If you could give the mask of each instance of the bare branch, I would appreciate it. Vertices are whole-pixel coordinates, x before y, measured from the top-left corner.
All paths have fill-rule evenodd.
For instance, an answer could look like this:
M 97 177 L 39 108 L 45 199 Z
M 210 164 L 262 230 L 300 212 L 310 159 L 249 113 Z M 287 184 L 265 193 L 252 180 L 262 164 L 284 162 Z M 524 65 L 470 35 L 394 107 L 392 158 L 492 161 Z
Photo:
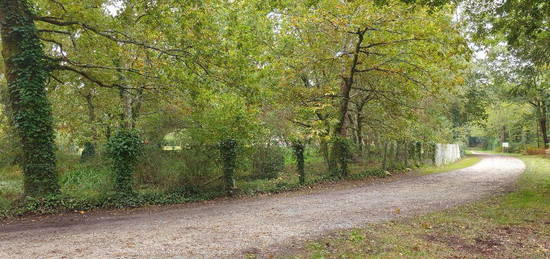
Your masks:
M 391 45 L 405 42 L 418 41 L 426 40 L 427 39 L 419 38 L 411 38 L 407 39 L 403 39 L 385 42 L 378 42 L 369 44 L 365 46 L 361 46 L 361 49 L 366 49 L 381 46 Z
M 55 30 L 45 29 L 41 29 L 37 31 L 40 33 L 52 33 L 68 35 L 73 35 L 69 32 L 67 31 Z
M 101 87 L 108 88 L 121 88 L 122 86 L 118 84 L 107 84 L 99 80 L 88 73 L 69 66 L 63 65 L 59 65 L 55 67 L 55 68 L 59 70 L 64 70 L 72 72 L 78 74 L 84 78 L 97 85 Z

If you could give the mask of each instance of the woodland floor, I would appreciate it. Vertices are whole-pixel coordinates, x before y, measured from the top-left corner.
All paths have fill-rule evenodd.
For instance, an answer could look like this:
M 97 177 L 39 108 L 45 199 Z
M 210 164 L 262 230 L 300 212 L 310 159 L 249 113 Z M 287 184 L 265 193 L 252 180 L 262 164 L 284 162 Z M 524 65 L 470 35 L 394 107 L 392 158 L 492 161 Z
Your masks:
M 0 226 L 0 258 L 42 258 L 83 257 L 87 258 L 126 257 L 195 257 L 203 258 L 242 257 L 255 253 L 261 257 L 276 254 L 322 235 L 361 226 L 368 223 L 384 221 L 448 208 L 504 191 L 512 185 L 525 168 L 524 162 L 516 158 L 494 155 L 481 155 L 482 161 L 470 167 L 446 173 L 397 178 L 392 180 L 372 183 L 350 184 L 306 191 L 293 192 L 261 197 L 231 200 L 226 200 L 161 207 L 116 211 L 28 218 L 2 222 Z

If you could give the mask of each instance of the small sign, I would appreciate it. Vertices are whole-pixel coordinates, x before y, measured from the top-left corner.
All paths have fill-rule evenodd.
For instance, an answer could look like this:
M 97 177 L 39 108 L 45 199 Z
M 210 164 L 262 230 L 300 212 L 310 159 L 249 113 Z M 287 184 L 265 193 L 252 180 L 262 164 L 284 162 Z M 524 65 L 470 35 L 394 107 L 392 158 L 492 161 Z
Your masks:
M 503 142 L 502 145 L 503 148 L 509 148 L 509 143 L 507 142 Z

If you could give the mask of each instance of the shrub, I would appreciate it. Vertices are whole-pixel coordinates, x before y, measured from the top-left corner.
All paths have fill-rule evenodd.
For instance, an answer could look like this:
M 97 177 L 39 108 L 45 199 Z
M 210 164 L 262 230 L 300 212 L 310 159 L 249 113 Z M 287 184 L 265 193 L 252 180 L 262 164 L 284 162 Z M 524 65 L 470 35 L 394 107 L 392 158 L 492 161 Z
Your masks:
M 368 168 L 370 169 L 366 169 L 363 174 L 364 176 L 379 177 L 383 178 L 384 177 L 389 176 L 389 175 L 388 171 L 384 170 L 380 168 Z
M 277 178 L 279 173 L 284 169 L 285 162 L 284 161 L 284 152 L 281 147 L 275 146 L 267 146 L 265 147 L 257 147 L 257 151 L 253 154 L 252 163 L 252 174 L 253 178 L 262 179 L 270 179 Z
M 526 154 L 529 155 L 541 155 L 546 154 L 546 150 L 543 148 L 537 148 L 531 147 L 526 149 Z
M 138 164 L 135 176 L 136 183 L 141 185 L 152 186 L 165 191 L 170 191 L 182 188 L 205 188 L 205 185 L 219 184 L 220 181 L 213 181 L 220 175 L 218 160 L 216 157 L 219 151 L 217 146 L 196 144 L 191 146 L 187 145 L 183 150 L 173 151 L 163 151 L 153 145 L 147 145 L 144 152 L 144 155 Z

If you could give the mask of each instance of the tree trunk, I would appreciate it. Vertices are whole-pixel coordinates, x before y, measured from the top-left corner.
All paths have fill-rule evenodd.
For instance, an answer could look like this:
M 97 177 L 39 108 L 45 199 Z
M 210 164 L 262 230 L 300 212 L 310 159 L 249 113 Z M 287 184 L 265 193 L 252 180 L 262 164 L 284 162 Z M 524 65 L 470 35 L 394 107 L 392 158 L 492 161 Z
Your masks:
M 304 154 L 305 146 L 302 142 L 296 141 L 298 142 L 293 143 L 292 147 L 293 147 L 296 160 L 297 172 L 298 170 L 299 176 L 299 181 L 300 185 L 304 185 L 306 180 L 305 177 L 304 158 Z
M 537 148 L 540 148 L 540 125 L 538 121 L 537 123 L 534 124 L 536 124 L 535 127 L 537 130 Z
M 383 156 L 384 158 L 382 164 L 382 169 L 386 170 L 387 168 L 388 170 L 388 142 L 384 142 L 384 156 Z
M 549 143 L 547 131 L 547 113 L 546 102 L 542 101 L 539 106 L 540 106 L 539 118 L 540 132 L 542 136 L 543 144 L 544 149 L 548 148 L 548 143 Z
M 356 131 L 357 143 L 360 154 L 363 155 L 364 143 L 362 132 L 362 123 L 363 123 L 362 119 L 363 119 L 359 111 L 356 116 Z
M 409 168 L 409 153 L 410 147 L 409 142 L 404 141 L 406 142 L 404 142 L 404 147 L 403 147 L 405 152 L 404 153 L 404 162 L 405 168 Z
M 236 190 L 235 177 L 236 162 L 237 144 L 236 140 L 230 139 L 226 139 L 221 142 L 219 147 L 223 166 L 223 176 L 224 180 L 225 190 L 229 195 L 234 195 Z
M 133 123 L 133 114 L 131 94 L 129 89 L 121 87 L 119 90 L 120 90 L 120 96 L 122 104 L 122 110 L 121 119 L 123 128 L 130 129 L 132 129 L 134 124 Z
M 88 94 L 84 95 L 87 104 L 88 110 L 88 121 L 90 125 L 92 133 L 91 140 L 84 143 L 84 149 L 81 155 L 81 161 L 84 162 L 96 156 L 96 146 L 98 138 L 97 133 L 97 129 L 95 124 L 96 122 L 96 118 L 95 107 L 93 103 L 93 95 L 90 91 Z
M 337 159 L 340 163 L 340 168 L 332 168 L 332 173 L 338 172 L 342 177 L 348 174 L 347 169 L 347 157 L 343 157 L 342 150 L 346 148 L 343 140 L 347 137 L 346 126 L 346 120 L 349 109 L 350 97 L 351 90 L 354 83 L 354 78 L 357 71 L 357 66 L 359 62 L 359 56 L 364 36 L 363 32 L 358 34 L 358 39 L 355 45 L 352 61 L 347 75 L 342 76 L 342 81 L 340 89 L 340 101 L 337 122 L 334 129 L 335 144 L 333 145 L 331 159 L 331 165 L 335 164 Z
M 548 140 L 547 127 L 547 121 L 545 117 L 541 117 L 539 120 L 540 129 L 542 137 L 543 142 L 543 146 L 544 148 L 548 148 L 549 138 Z
M 371 153 L 372 145 L 371 147 L 372 141 L 371 135 L 370 137 L 368 134 L 366 141 L 364 141 L 365 145 L 364 146 L 364 150 L 365 156 L 367 163 L 370 163 L 371 161 Z
M 22 146 L 22 164 L 24 176 L 24 186 L 25 194 L 31 196 L 41 196 L 59 191 L 56 170 L 55 143 L 51 105 L 48 100 L 45 87 L 50 75 L 48 65 L 33 19 L 29 4 L 24 0 L 1 0 L 0 5 L 0 19 L 2 43 L 2 53 L 5 65 L 5 72 L 8 88 L 8 96 L 12 119 L 14 125 Z
M 334 129 L 335 136 L 346 137 L 346 126 L 345 128 L 347 114 L 348 114 L 351 87 L 353 83 L 353 78 L 345 78 L 343 83 L 341 84 L 340 93 L 341 98 L 339 106 L 338 118 L 337 123 Z

